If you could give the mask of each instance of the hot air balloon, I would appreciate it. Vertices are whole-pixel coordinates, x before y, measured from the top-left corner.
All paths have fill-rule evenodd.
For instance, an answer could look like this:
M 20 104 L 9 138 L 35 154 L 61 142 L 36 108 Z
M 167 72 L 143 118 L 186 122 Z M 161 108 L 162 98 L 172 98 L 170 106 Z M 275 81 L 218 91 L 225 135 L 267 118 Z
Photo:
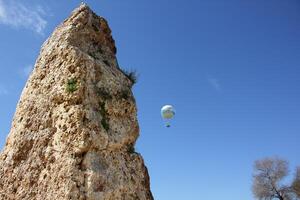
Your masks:
M 164 120 L 165 120 L 166 126 L 167 127 L 169 128 L 171 126 L 170 123 L 171 119 L 175 116 L 175 110 L 172 105 L 166 105 L 162 107 L 161 110 L 161 115 Z

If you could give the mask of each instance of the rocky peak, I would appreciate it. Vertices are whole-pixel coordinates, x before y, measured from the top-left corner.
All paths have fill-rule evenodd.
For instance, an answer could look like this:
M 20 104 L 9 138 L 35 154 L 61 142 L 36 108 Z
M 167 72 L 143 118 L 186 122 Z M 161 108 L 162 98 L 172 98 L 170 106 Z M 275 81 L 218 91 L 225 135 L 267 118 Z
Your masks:
M 134 146 L 139 134 L 136 106 L 131 89 L 133 83 L 127 74 L 122 71 L 117 64 L 115 43 L 111 35 L 111 31 L 105 19 L 96 15 L 86 4 L 82 4 L 74 10 L 69 18 L 59 25 L 43 45 L 33 71 L 21 95 L 7 140 L 5 147 L 0 156 L 0 199 L 19 200 L 45 199 L 102 200 L 152 200 L 148 173 L 141 155 L 134 150 Z

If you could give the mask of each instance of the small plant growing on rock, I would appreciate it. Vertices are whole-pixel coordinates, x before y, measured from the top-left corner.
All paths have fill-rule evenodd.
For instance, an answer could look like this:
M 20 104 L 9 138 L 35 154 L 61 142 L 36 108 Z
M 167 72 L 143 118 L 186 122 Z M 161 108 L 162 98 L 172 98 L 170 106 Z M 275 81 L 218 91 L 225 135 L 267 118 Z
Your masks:
M 72 93 L 76 91 L 77 89 L 77 80 L 74 78 L 72 78 L 68 80 L 66 88 L 67 92 Z
M 105 108 L 105 103 L 101 102 L 100 105 L 100 113 L 102 117 L 101 122 L 102 127 L 107 131 L 108 131 L 110 127 L 109 126 L 108 120 L 109 120 L 107 116 L 107 114 Z
M 138 79 L 138 76 L 136 70 L 126 71 L 128 70 L 121 70 L 126 77 L 131 81 L 132 85 L 136 84 Z

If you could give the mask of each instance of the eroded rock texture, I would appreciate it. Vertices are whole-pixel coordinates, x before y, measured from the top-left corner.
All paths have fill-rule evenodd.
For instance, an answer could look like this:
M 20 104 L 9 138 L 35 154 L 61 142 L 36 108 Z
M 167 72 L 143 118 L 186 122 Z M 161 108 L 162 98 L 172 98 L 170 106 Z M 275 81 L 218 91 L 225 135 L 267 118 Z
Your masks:
M 82 4 L 57 28 L 49 39 L 44 43 L 32 73 L 21 96 L 7 141 L 5 148 L 0 156 L 0 199 L 19 200 L 67 200 L 152 200 L 148 173 L 141 156 L 134 152 L 134 145 L 139 134 L 135 101 L 131 91 L 132 81 L 119 69 L 115 55 L 116 50 L 110 29 L 106 21 L 92 12 L 88 6 Z

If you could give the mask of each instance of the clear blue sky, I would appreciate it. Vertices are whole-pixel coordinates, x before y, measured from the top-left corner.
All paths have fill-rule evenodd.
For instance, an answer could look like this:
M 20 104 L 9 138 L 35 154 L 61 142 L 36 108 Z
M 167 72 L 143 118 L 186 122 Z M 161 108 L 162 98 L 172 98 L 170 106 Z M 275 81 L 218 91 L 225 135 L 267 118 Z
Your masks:
M 252 167 L 254 160 L 275 155 L 285 158 L 290 161 L 291 169 L 300 163 L 300 0 L 274 0 L 270 1 L 254 0 L 154 0 L 150 1 L 98 0 L 86 1 L 94 11 L 107 19 L 112 29 L 118 50 L 117 56 L 121 66 L 128 69 L 137 69 L 140 75 L 140 79 L 134 90 L 139 110 L 138 114 L 141 130 L 141 135 L 137 144 L 137 150 L 141 152 L 149 169 L 154 197 L 158 200 L 194 200 L 198 199 L 247 200 L 253 199 L 251 192 Z M 0 146 L 3 147 L 19 97 L 31 67 L 34 63 L 42 43 L 59 23 L 68 16 L 80 1 L 44 1 L 40 0 L 16 1 L 0 0 Z M 170 129 L 165 128 L 160 117 L 160 107 L 165 104 L 172 104 L 176 107 L 177 115 Z

